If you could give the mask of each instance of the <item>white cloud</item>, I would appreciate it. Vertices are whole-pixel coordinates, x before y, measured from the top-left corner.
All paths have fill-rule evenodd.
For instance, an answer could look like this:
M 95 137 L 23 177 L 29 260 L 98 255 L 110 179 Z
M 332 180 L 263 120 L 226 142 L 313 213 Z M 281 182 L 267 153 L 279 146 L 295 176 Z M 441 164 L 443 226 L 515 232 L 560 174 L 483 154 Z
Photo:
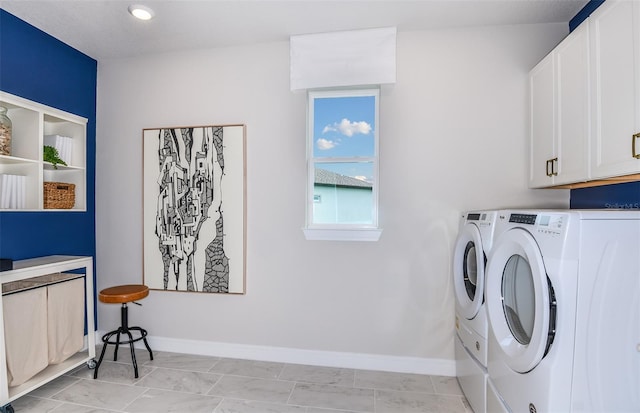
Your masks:
M 327 139 L 319 138 L 316 142 L 318 149 L 323 150 L 328 150 L 333 148 L 338 144 L 334 141 L 328 140 Z
M 355 122 L 351 122 L 350 120 L 345 118 L 339 123 L 334 123 L 333 125 L 329 125 L 325 126 L 323 130 L 323 134 L 329 132 L 339 132 L 347 137 L 351 137 L 356 134 L 369 134 L 372 129 L 371 125 L 364 121 Z
M 324 134 L 328 132 L 335 132 L 337 131 L 336 127 L 331 125 L 326 125 L 328 126 L 325 126 L 322 132 Z

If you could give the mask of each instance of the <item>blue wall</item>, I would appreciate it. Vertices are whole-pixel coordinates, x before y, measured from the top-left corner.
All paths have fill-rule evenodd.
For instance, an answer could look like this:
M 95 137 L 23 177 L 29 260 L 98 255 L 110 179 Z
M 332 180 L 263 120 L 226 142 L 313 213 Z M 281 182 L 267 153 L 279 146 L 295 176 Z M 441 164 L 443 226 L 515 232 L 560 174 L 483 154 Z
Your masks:
M 640 182 L 630 182 L 589 188 L 577 189 L 571 191 L 570 207 L 573 209 L 607 209 L 611 208 L 620 209 L 640 209 Z
M 596 9 L 606 0 L 589 0 L 589 2 L 571 19 L 569 23 L 569 28 L 571 32 L 576 28 Z
M 87 212 L 0 212 L 0 257 L 15 260 L 53 254 L 95 256 L 95 137 L 97 66 L 96 61 L 10 14 L 0 8 L 0 89 L 13 94 L 87 118 Z

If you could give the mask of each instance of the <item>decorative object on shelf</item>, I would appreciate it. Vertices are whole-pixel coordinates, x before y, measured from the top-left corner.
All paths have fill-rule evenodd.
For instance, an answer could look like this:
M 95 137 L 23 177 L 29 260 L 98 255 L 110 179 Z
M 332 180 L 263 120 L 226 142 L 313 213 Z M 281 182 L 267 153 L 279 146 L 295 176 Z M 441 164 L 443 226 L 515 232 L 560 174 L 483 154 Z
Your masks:
M 67 163 L 59 157 L 59 154 L 57 149 L 49 145 L 45 145 L 43 149 L 43 161 L 51 163 L 56 170 L 57 168 L 57 163 L 62 165 L 67 166 Z
M 72 160 L 73 142 L 73 138 L 67 136 L 55 135 L 44 135 L 44 145 L 46 145 L 55 148 L 58 154 L 58 157 L 64 162 L 57 162 L 68 165 L 73 164 Z
M 75 203 L 75 184 L 59 182 L 44 182 L 43 185 L 43 200 L 45 209 L 72 209 Z
M 5 174 L 0 174 L 0 209 L 23 209 L 26 205 L 26 176 Z
M 143 258 L 144 264 L 143 283 L 156 290 L 245 294 L 246 201 L 245 140 L 245 125 L 223 125 L 218 126 L 208 126 L 143 130 L 143 196 L 144 228 Z
M 3 106 L 0 106 L 0 155 L 10 156 L 11 154 L 12 125 L 11 121 L 7 115 L 7 108 Z
M 24 205 L 18 211 L 38 212 L 47 211 L 51 213 L 70 210 L 50 207 L 45 208 L 43 201 L 44 182 L 58 182 L 73 183 L 75 187 L 75 201 L 71 211 L 82 212 L 87 210 L 87 156 L 89 152 L 87 146 L 87 119 L 71 113 L 17 96 L 0 90 L 0 106 L 8 108 L 8 115 L 11 119 L 12 127 L 11 152 L 10 156 L 0 155 L 0 174 L 9 174 L 22 175 L 25 182 L 23 194 L 19 199 L 24 198 Z M 0 211 L 15 211 L 14 207 L 2 206 L 2 188 L 0 188 Z

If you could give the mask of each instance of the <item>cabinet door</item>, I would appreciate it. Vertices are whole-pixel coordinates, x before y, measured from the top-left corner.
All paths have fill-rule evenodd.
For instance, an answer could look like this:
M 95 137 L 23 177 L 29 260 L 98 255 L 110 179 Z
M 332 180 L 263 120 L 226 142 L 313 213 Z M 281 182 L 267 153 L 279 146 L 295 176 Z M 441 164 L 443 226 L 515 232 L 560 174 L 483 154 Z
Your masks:
M 534 188 L 546 187 L 553 184 L 553 178 L 547 174 L 547 161 L 555 158 L 554 142 L 555 126 L 554 72 L 553 55 L 550 54 L 531 70 L 529 78 L 530 92 L 530 160 L 529 187 Z
M 589 77 L 589 25 L 581 25 L 573 32 L 555 49 L 557 110 L 556 114 L 557 126 L 555 144 L 557 161 L 553 168 L 557 174 L 554 178 L 555 185 L 579 182 L 588 180 L 588 152 L 590 136 Z
M 608 0 L 590 16 L 592 39 L 593 82 L 592 86 L 593 112 L 593 132 L 591 160 L 592 178 L 602 178 L 640 173 L 640 160 L 634 157 L 632 151 L 633 135 L 640 132 L 640 2 Z M 636 151 L 640 151 L 640 142 L 636 142 Z

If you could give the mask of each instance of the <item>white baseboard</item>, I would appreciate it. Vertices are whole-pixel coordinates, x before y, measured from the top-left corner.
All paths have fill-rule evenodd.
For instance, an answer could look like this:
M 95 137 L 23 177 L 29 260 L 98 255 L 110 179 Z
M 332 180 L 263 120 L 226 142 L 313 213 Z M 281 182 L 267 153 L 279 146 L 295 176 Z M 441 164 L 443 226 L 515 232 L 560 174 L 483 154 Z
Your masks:
M 455 377 L 455 360 L 421 358 L 359 353 L 308 350 L 291 348 L 215 342 L 148 336 L 148 341 L 152 350 L 219 357 L 288 363 L 383 371 L 446 376 Z M 96 343 L 101 346 L 101 336 L 106 333 L 99 330 L 96 334 Z M 143 347 L 142 342 L 136 342 L 136 348 Z

